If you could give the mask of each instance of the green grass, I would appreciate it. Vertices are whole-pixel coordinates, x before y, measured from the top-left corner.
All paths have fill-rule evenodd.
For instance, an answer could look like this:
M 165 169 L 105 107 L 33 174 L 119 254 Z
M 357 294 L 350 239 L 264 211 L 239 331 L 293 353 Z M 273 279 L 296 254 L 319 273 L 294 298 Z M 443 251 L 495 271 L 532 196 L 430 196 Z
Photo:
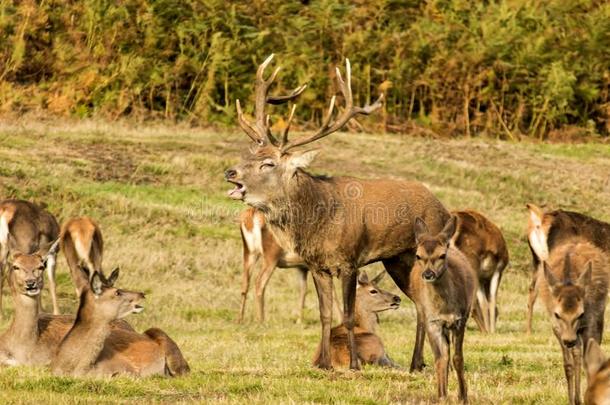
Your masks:
M 254 321 L 254 308 L 250 301 L 245 325 L 234 323 L 240 298 L 241 242 L 236 224 L 242 205 L 225 198 L 228 185 L 223 181 L 222 170 L 239 159 L 240 151 L 247 146 L 243 134 L 163 126 L 138 127 L 89 122 L 67 124 L 31 122 L 17 125 L 4 122 L 0 129 L 0 196 L 43 200 L 60 220 L 85 213 L 99 219 L 106 241 L 105 267 L 122 266 L 120 285 L 147 292 L 147 308 L 143 314 L 128 319 L 141 331 L 153 325 L 163 328 L 178 342 L 192 366 L 192 375 L 178 379 L 152 378 L 139 380 L 130 378 L 94 379 L 55 378 L 43 368 L 9 368 L 0 370 L 0 401 L 5 402 L 113 403 L 120 402 L 328 403 L 426 403 L 435 401 L 435 383 L 431 366 L 419 374 L 369 367 L 358 373 L 340 370 L 328 373 L 313 368 L 310 363 L 320 335 L 315 293 L 308 294 L 305 324 L 296 325 L 297 282 L 292 270 L 277 270 L 267 290 L 268 323 L 260 325 Z M 475 208 L 485 213 L 501 227 L 509 244 L 511 263 L 500 288 L 499 332 L 492 336 L 481 334 L 470 325 L 465 342 L 467 377 L 472 403 L 562 403 L 567 400 L 560 351 L 541 306 L 537 306 L 533 335 L 523 334 L 530 259 L 524 236 L 527 202 L 548 203 L 610 220 L 610 146 L 601 144 L 573 145 L 520 144 L 478 140 L 435 140 L 385 135 L 336 134 L 319 143 L 325 149 L 311 170 L 321 173 L 377 177 L 388 176 L 415 179 L 425 182 L 449 208 Z M 414 307 L 407 299 L 399 310 L 383 314 L 380 332 L 389 353 L 401 365 L 408 366 L 414 338 Z M 74 313 L 77 305 L 65 263 L 60 259 L 58 273 L 60 304 L 63 313 Z M 453 373 L 450 378 L 450 401 L 456 400 L 456 382 Z M 383 286 L 398 291 L 388 279 Z M 426 361 L 431 365 L 431 354 L 426 346 Z M 45 291 L 44 306 L 49 309 L 49 297 Z M 0 331 L 7 327 L 8 320 L 0 321 Z M 380 271 L 379 265 L 372 265 L 370 273 Z

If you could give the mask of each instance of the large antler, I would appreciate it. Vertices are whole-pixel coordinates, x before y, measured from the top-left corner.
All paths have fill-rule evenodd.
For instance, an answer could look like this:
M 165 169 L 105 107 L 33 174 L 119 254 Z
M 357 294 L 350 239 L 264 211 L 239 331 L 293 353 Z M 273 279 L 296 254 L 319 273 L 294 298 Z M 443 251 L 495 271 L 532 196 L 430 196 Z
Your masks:
M 266 81 L 264 77 L 264 71 L 275 55 L 271 54 L 257 69 L 255 89 L 255 115 L 256 121 L 254 125 L 245 118 L 239 100 L 236 100 L 237 113 L 240 126 L 253 141 L 260 145 L 266 144 L 268 142 L 278 146 L 278 142 L 272 134 L 270 130 L 270 119 L 269 115 L 265 114 L 265 107 L 267 103 L 276 105 L 285 103 L 299 96 L 305 89 L 308 85 L 303 85 L 296 88 L 286 95 L 276 96 L 269 96 L 268 92 L 271 85 L 274 81 L 281 67 L 278 66 Z
M 317 132 L 312 135 L 303 137 L 291 142 L 288 141 L 287 136 L 288 130 L 294 114 L 294 106 L 288 121 L 287 127 L 284 132 L 280 146 L 282 153 L 293 148 L 307 144 L 315 141 L 341 129 L 350 119 L 359 114 L 368 115 L 381 107 L 383 100 L 383 94 L 372 104 L 361 107 L 354 107 L 351 85 L 351 66 L 349 61 L 346 57 L 346 80 L 344 81 L 338 67 L 336 69 L 336 75 L 338 84 L 345 101 L 345 107 L 342 113 L 333 120 L 333 114 L 336 100 L 336 96 L 332 97 L 326 116 L 323 121 L 322 125 Z

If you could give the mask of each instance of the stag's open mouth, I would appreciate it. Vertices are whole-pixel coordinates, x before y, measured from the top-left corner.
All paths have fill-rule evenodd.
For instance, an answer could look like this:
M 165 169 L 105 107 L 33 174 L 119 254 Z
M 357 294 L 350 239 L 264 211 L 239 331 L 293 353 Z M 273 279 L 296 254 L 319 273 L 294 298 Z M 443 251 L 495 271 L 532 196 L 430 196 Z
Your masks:
M 132 312 L 138 314 L 136 313 L 141 313 L 144 309 L 144 307 L 142 305 L 136 304 L 133 309 Z
M 235 185 L 235 187 L 231 190 L 229 190 L 228 195 L 230 198 L 238 200 L 243 200 L 244 197 L 246 192 L 246 187 L 242 184 L 238 182 L 230 180 L 226 180 L 229 182 Z

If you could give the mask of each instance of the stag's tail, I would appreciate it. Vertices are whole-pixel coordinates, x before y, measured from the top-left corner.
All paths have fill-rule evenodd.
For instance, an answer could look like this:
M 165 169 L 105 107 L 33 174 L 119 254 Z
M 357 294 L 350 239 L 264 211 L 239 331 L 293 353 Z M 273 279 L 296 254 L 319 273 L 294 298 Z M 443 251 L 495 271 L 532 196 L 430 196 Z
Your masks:
M 190 368 L 187 362 L 183 356 L 177 344 L 162 330 L 158 328 L 151 328 L 143 332 L 156 342 L 161 348 L 165 354 L 166 366 L 166 373 L 171 376 L 178 376 L 187 374 L 190 372 Z

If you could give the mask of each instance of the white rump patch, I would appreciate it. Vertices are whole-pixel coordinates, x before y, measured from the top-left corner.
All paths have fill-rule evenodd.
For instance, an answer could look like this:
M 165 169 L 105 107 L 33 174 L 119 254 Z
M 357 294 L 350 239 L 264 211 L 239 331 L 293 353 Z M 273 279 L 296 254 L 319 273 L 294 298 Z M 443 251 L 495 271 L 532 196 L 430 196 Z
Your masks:
M 531 246 L 537 256 L 541 260 L 548 260 L 549 255 L 546 236 L 540 227 L 536 227 L 529 233 L 528 238 Z
M 8 243 L 9 230 L 8 223 L 7 219 L 6 219 L 5 215 L 0 215 L 0 245 L 6 246 Z

